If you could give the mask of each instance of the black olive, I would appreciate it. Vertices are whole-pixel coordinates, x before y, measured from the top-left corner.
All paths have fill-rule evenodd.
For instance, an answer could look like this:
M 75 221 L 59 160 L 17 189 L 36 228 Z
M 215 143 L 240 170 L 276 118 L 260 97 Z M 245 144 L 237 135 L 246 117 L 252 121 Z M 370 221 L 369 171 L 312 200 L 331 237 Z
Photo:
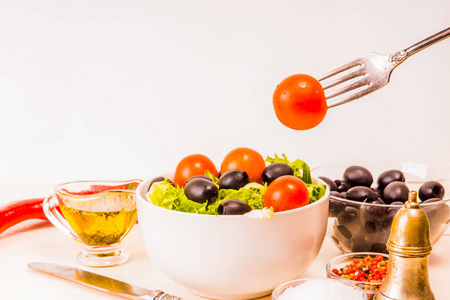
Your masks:
M 353 225 L 356 223 L 360 223 L 358 222 L 359 218 L 359 212 L 357 208 L 351 206 L 347 206 L 339 215 L 338 217 L 338 221 L 340 225 L 347 225 L 351 224 Z
M 442 199 L 444 195 L 445 191 L 444 187 L 439 182 L 435 181 L 428 181 L 424 183 L 423 183 L 419 189 L 419 192 L 418 192 L 420 200 L 424 201 L 431 198 L 438 198 Z
M 166 179 L 164 178 L 166 177 L 160 176 L 155 178 L 150 182 L 148 190 L 149 192 L 151 188 L 154 183 L 158 182 L 162 182 Z M 172 184 L 174 186 L 173 182 L 170 180 L 167 181 Z
M 332 196 L 340 198 L 343 198 L 342 195 L 343 194 L 337 191 L 331 191 L 330 194 Z
M 343 180 L 347 181 L 352 187 L 357 186 L 364 186 L 369 187 L 372 185 L 373 181 L 373 177 L 369 170 L 361 166 L 349 166 L 345 171 L 343 175 Z
M 228 171 L 221 175 L 221 176 L 218 182 L 220 189 L 233 189 L 238 190 L 250 182 L 248 174 L 244 171 L 238 169 L 234 169 Z
M 389 207 L 377 206 L 367 205 L 363 205 L 362 207 L 367 214 L 369 218 L 377 217 L 381 217 L 385 216 L 388 212 Z M 369 197 L 362 202 L 364 203 L 377 204 L 381 205 L 385 205 L 385 202 L 380 198 L 376 196 L 372 196 L 374 197 Z
M 363 201 L 364 203 L 379 204 L 384 205 L 385 203 L 381 198 L 375 195 L 376 196 L 369 197 Z
M 327 177 L 321 176 L 318 177 L 325 182 L 328 187 L 329 187 L 330 191 L 337 191 L 338 189 L 338 188 L 335 182 Z
M 274 163 L 269 165 L 263 170 L 262 175 L 263 182 L 265 182 L 269 184 L 274 180 L 279 177 L 285 175 L 292 175 L 294 174 L 293 170 L 288 164 L 282 163 Z
M 337 185 L 337 190 L 340 192 L 346 192 L 349 188 L 350 190 L 351 186 L 348 182 L 344 181 L 339 181 L 339 185 Z
M 361 205 L 360 213 L 361 217 L 361 222 L 364 228 L 366 242 L 370 245 L 379 239 L 380 232 L 383 230 L 385 218 L 388 212 L 388 208 L 368 204 L 377 204 L 381 205 L 385 203 L 379 198 L 380 197 L 374 197 L 370 197 L 363 201 L 369 205 Z
M 398 170 L 392 169 L 394 170 L 389 170 L 384 172 L 379 175 L 377 181 L 379 190 L 383 190 L 390 183 L 394 181 L 395 181 L 405 182 L 405 177 L 403 173 L 399 170 Z
M 338 238 L 334 236 L 331 236 L 332 241 L 334 242 L 336 246 L 340 248 L 340 243 Z
M 383 253 L 388 254 L 388 251 L 385 243 L 373 243 L 370 249 L 371 252 Z
M 339 230 L 339 231 L 345 238 L 350 239 L 352 238 L 352 235 L 350 231 L 343 225 L 339 225 L 337 226 L 337 230 Z
M 210 181 L 202 178 L 196 178 L 191 180 L 185 185 L 184 192 L 188 199 L 198 203 L 203 203 L 208 202 L 208 205 L 214 203 L 218 196 L 218 189 L 216 185 Z
M 351 251 L 354 252 L 365 252 L 370 251 L 370 246 L 366 243 L 364 239 L 354 239 L 352 240 Z
M 442 202 L 443 204 L 442 198 L 432 198 L 428 199 L 422 202 L 422 204 L 429 203 Z
M 405 202 L 408 200 L 409 189 L 404 182 L 394 181 L 387 185 L 383 192 L 383 198 L 385 202 L 385 203 L 389 204 L 396 201 Z
M 390 204 L 391 207 L 389 207 L 389 213 L 392 213 L 394 216 L 395 214 L 398 210 L 404 206 L 404 203 L 400 201 L 395 201 L 391 203 Z
M 240 200 L 234 199 L 228 199 L 224 201 L 218 206 L 218 207 L 217 211 L 219 215 L 242 215 L 246 213 L 251 211 L 252 209 L 248 204 Z
M 403 202 L 399 201 L 395 201 L 389 204 L 392 205 L 402 206 L 405 204 Z
M 344 210 L 345 206 L 345 204 L 338 200 L 333 200 L 335 199 L 330 198 L 329 203 L 329 217 L 336 217 L 340 212 Z M 331 193 L 338 193 L 338 194 L 340 193 L 334 191 Z
M 330 191 L 330 195 L 333 196 L 340 198 L 341 198 L 341 193 L 337 191 Z
M 339 213 L 336 219 L 337 223 L 337 228 L 347 239 L 354 238 L 359 235 L 362 231 L 360 219 L 359 209 L 351 206 L 346 206 L 343 211 Z
M 381 198 L 383 197 L 382 193 L 382 189 L 381 191 L 378 187 L 372 187 L 374 188 L 370 188 L 376 193 L 377 196 Z
M 333 241 L 339 249 L 344 250 L 349 250 L 351 246 L 351 233 L 343 226 L 339 226 L 335 224 L 332 228 L 332 239 Z
M 363 186 L 358 186 L 350 188 L 347 192 L 347 199 L 353 200 L 361 202 L 370 197 L 375 197 L 377 196 L 375 192 L 371 189 L 367 187 Z
M 371 220 L 368 220 L 364 225 L 364 229 L 366 233 L 367 234 L 371 234 L 377 232 L 378 226 L 376 225 L 379 225 L 375 222 Z
M 371 247 L 366 251 L 373 251 L 374 249 L 378 249 L 383 253 L 387 253 L 386 247 L 381 246 L 386 244 L 389 238 L 390 233 L 390 229 L 387 229 L 378 223 L 367 222 L 365 225 L 365 233 L 366 231 L 364 238 L 365 242 Z
M 193 176 L 188 179 L 187 178 L 186 184 L 191 180 L 196 178 L 200 178 L 205 179 L 212 182 L 212 178 L 205 175 L 195 175 L 197 176 Z
M 367 235 L 366 240 L 371 246 L 371 247 L 370 251 L 375 252 L 379 252 L 388 254 L 388 252 L 386 248 L 386 243 L 388 242 L 390 234 L 390 228 L 383 227 L 383 228 L 376 233 L 372 235 Z
M 404 206 L 404 203 L 399 201 L 395 201 L 389 205 L 388 211 L 383 220 L 383 225 L 384 229 L 389 231 L 393 220 L 398 211 Z

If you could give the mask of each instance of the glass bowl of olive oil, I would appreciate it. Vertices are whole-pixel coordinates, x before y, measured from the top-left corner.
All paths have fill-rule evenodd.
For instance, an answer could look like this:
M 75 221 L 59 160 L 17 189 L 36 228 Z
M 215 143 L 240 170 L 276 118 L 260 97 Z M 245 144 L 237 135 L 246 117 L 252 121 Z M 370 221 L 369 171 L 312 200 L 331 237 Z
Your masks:
M 84 248 L 77 256 L 78 263 L 88 266 L 103 267 L 125 263 L 129 258 L 129 252 L 121 247 L 120 243 L 136 223 L 137 215 L 135 196 L 135 191 L 141 180 L 132 180 L 128 181 L 80 181 L 61 184 L 55 187 L 55 193 L 44 200 L 44 211 L 47 217 L 57 228 L 70 237 L 83 244 Z

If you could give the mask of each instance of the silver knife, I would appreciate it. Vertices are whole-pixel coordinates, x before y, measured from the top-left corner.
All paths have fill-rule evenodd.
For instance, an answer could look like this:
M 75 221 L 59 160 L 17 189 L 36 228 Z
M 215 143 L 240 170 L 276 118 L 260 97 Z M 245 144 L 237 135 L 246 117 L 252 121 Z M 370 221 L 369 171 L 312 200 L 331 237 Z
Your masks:
M 181 298 L 166 294 L 162 291 L 158 290 L 150 290 L 136 286 L 111 278 L 77 268 L 49 263 L 36 262 L 28 264 L 29 268 L 59 277 L 110 293 L 127 298 L 132 299 L 161 300 L 183 300 Z

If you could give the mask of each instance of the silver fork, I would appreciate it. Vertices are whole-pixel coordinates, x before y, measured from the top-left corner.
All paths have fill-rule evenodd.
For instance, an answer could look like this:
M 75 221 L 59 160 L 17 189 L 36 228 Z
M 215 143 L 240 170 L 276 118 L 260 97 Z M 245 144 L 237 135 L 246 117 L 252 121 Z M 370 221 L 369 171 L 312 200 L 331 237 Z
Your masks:
M 418 52 L 450 36 L 450 27 L 449 27 L 417 43 L 410 47 L 388 55 L 383 55 L 373 52 L 364 57 L 359 58 L 332 71 L 324 75 L 318 79 L 325 91 L 327 100 L 328 107 L 331 108 L 346 103 L 364 96 L 383 87 L 389 82 L 390 76 L 394 68 L 395 68 L 409 57 Z M 330 88 L 335 88 L 331 92 Z M 329 101 L 331 99 L 336 101 Z M 334 97 L 341 96 L 337 98 Z

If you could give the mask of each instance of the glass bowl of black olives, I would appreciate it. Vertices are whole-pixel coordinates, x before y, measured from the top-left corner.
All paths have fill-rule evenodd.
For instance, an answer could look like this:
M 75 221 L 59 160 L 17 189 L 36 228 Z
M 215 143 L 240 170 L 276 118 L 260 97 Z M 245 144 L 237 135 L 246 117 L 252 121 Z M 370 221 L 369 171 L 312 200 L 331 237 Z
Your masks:
M 327 233 L 331 238 L 336 246 L 344 253 L 359 252 L 374 252 L 387 253 L 386 244 L 389 238 L 392 221 L 395 215 L 408 199 L 409 191 L 417 191 L 422 210 L 426 213 L 430 223 L 430 238 L 433 245 L 439 240 L 450 224 L 450 170 L 443 168 L 420 163 L 393 161 L 352 161 L 329 164 L 312 169 L 313 176 L 321 178 L 330 187 L 329 222 Z

